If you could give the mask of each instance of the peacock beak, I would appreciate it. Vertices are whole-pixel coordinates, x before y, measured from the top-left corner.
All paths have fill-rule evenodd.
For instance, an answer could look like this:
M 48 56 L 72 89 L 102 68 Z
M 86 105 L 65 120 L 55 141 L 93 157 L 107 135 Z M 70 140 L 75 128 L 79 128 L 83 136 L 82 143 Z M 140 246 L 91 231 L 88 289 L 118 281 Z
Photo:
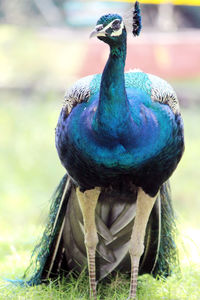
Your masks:
M 95 28 L 90 34 L 89 38 L 97 37 L 98 33 L 98 32 Z
M 106 36 L 105 28 L 103 28 L 103 25 L 99 24 L 101 25 L 97 25 L 91 33 L 90 36 L 91 39 L 93 37 Z

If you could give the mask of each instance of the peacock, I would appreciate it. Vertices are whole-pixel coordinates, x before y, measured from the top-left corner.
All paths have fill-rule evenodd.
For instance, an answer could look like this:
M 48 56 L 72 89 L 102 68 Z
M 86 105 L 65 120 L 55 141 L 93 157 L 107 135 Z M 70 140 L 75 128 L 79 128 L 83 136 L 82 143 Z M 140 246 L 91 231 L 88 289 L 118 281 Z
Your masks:
M 177 97 L 173 89 L 167 82 L 160 78 L 137 69 L 124 73 L 127 42 L 127 31 L 123 18 L 117 14 L 106 14 L 99 19 L 90 37 L 96 37 L 101 41 L 109 45 L 110 49 L 109 57 L 102 73 L 88 76 L 79 80 L 67 91 L 56 129 L 56 146 L 59 157 L 67 172 L 61 181 L 54 195 L 46 228 L 41 241 L 36 247 L 34 251 L 36 258 L 36 269 L 28 283 L 32 284 L 39 283 L 43 280 L 74 269 L 78 274 L 87 264 L 89 273 L 90 297 L 96 299 L 96 283 L 116 271 L 130 272 L 130 290 L 129 299 L 136 299 L 137 283 L 138 274 L 150 273 L 154 275 L 161 274 L 167 277 L 171 273 L 172 265 L 177 258 L 176 247 L 174 240 L 174 213 L 171 201 L 170 187 L 168 179 L 176 168 L 182 156 L 184 148 L 183 124 Z M 133 9 L 132 32 L 134 36 L 138 36 L 141 30 L 141 18 L 139 4 L 137 1 Z

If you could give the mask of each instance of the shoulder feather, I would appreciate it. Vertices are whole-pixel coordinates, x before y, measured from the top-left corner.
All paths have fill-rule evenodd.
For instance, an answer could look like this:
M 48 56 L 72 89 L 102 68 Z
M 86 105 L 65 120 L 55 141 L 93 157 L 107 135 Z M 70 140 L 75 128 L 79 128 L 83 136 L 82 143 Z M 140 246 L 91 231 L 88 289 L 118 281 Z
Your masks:
M 91 95 L 95 93 L 100 87 L 100 74 L 95 74 L 97 75 L 90 75 L 82 78 L 75 82 L 67 91 L 64 97 L 64 104 L 63 106 L 66 111 L 67 115 L 69 115 L 72 109 L 78 104 L 84 102 L 88 102 L 89 99 Z
M 166 104 L 170 107 L 174 114 L 176 114 L 180 113 L 179 102 L 176 94 L 174 90 L 171 85 L 164 80 L 154 75 L 150 74 L 148 74 L 149 78 L 151 82 L 151 97 L 153 101 L 157 101 L 161 103 Z

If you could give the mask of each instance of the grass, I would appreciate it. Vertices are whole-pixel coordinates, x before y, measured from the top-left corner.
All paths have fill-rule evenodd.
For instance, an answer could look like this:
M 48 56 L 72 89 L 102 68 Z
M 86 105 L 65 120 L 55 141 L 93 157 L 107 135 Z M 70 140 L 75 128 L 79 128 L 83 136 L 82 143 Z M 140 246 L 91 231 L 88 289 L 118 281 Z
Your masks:
M 200 291 L 200 287 L 199 283 L 200 279 L 199 270 L 196 266 L 191 266 L 182 270 L 182 274 L 177 273 L 174 274 L 166 280 L 159 278 L 159 280 L 147 275 L 140 276 L 138 282 L 138 299 L 145 300 L 158 300 L 162 299 L 177 300 L 195 300 L 199 299 Z M 87 276 L 83 273 L 76 279 L 70 275 L 68 279 L 59 279 L 55 281 L 51 281 L 48 285 L 43 284 L 38 286 L 30 287 L 23 287 L 10 285 L 6 285 L 2 282 L 0 295 L 1 299 L 32 299 L 36 300 L 51 299 L 83 299 L 87 300 L 89 297 L 89 293 Z M 117 274 L 117 276 L 108 283 L 100 283 L 98 286 L 98 299 L 116 300 L 127 299 L 129 287 L 129 279 L 125 276 L 121 274 Z
M 32 249 L 42 230 L 48 210 L 48 200 L 57 184 L 64 173 L 57 156 L 54 144 L 54 130 L 60 109 L 60 102 L 57 95 L 47 95 L 41 100 L 36 97 L 33 101 L 27 101 L 26 97 L 21 95 L 19 100 L 15 94 L 15 100 L 9 100 L 11 96 L 5 95 L 6 101 L 1 101 L 0 116 L 1 123 L 0 150 L 0 175 L 1 181 L 0 185 L 1 197 L 0 207 L 1 213 L 0 226 L 1 230 L 0 235 L 0 299 L 88 299 L 88 277 L 83 273 L 77 280 L 71 276 L 67 279 L 56 280 L 48 285 L 42 285 L 35 287 L 18 287 L 8 284 L 4 278 L 15 279 L 21 277 L 29 262 Z M 178 243 L 181 261 L 181 274 L 176 272 L 166 280 L 157 280 L 148 275 L 144 275 L 139 278 L 138 295 L 139 300 L 155 299 L 188 300 L 195 300 L 200 299 L 200 261 L 199 214 L 200 198 L 199 193 L 200 163 L 199 157 L 200 141 L 198 129 L 200 111 L 196 109 L 182 111 L 185 121 L 186 151 L 183 160 L 171 180 L 174 198 L 174 202 L 178 216 L 178 225 L 181 233 Z M 102 299 L 126 299 L 128 295 L 129 279 L 122 274 L 118 274 L 110 283 L 99 283 L 98 292 Z

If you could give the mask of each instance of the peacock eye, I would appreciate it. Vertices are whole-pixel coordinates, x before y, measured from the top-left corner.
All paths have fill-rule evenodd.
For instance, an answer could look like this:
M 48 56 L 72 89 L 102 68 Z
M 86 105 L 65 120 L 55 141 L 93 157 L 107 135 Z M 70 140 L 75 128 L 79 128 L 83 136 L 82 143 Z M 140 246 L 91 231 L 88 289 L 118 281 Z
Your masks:
M 111 26 L 113 30 L 119 30 L 120 28 L 121 23 L 120 20 L 117 20 L 113 21 L 113 22 Z

